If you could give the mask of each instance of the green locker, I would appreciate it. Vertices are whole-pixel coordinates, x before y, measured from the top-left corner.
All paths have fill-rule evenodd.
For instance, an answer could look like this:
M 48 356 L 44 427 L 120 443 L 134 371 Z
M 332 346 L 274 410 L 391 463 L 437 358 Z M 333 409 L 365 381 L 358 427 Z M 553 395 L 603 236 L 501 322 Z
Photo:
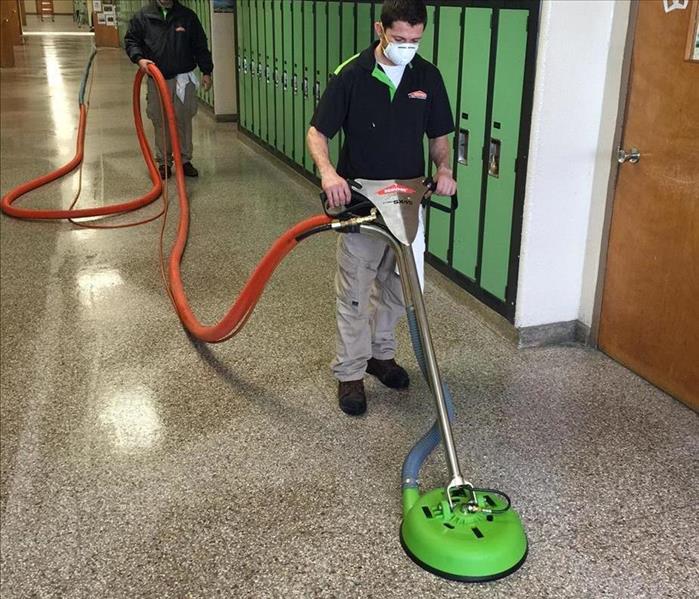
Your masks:
M 332 77 L 334 72 L 343 60 L 341 56 L 340 13 L 340 2 L 334 1 L 328 2 L 328 48 L 327 52 L 328 70 L 328 78 Z M 338 132 L 329 143 L 329 154 L 331 163 L 336 167 L 339 159 L 340 141 L 341 136 Z
M 327 36 L 328 28 L 328 21 L 327 17 L 328 3 L 322 2 L 315 5 L 315 35 L 316 47 L 315 54 L 316 58 L 315 67 L 316 72 L 313 90 L 313 109 L 315 109 L 322 94 L 326 88 L 328 77 L 328 40 Z M 310 118 L 307 124 L 310 125 Z
M 358 2 L 357 7 L 357 36 L 356 47 L 357 51 L 361 52 L 369 46 L 373 38 L 372 5 L 370 2 Z
M 303 128 L 304 122 L 303 71 L 303 35 L 304 31 L 303 22 L 303 2 L 296 0 L 292 0 L 293 22 L 293 49 L 294 71 L 293 81 L 294 93 L 294 105 L 293 109 L 294 121 L 294 144 L 293 157 L 296 163 L 303 166 L 304 150 L 304 145 Z
M 435 6 L 427 6 L 427 13 L 428 21 L 419 46 L 419 55 L 423 58 L 429 61 L 433 61 L 434 51 L 434 41 L 435 19 Z M 380 20 L 380 12 L 376 16 L 377 20 Z
M 508 276 L 515 184 L 515 171 L 519 140 L 524 71 L 526 54 L 528 10 L 499 10 L 498 37 L 491 128 L 489 132 L 487 190 L 480 281 L 481 287 L 505 301 Z
M 246 89 L 247 69 L 247 44 L 244 25 L 245 21 L 245 0 L 239 0 L 235 16 L 236 20 L 237 40 L 238 80 L 238 122 L 240 127 L 247 129 L 247 117 L 246 113 L 247 107 Z
M 492 10 L 483 8 L 466 8 L 464 29 L 464 46 L 462 56 L 462 80 L 460 102 L 460 110 L 457 127 L 457 156 L 454 164 L 457 183 L 458 208 L 454 216 L 454 231 L 452 265 L 457 271 L 475 281 L 478 254 L 483 168 L 483 146 L 485 134 L 490 55 Z
M 284 102 L 284 140 L 283 151 L 286 156 L 293 160 L 294 139 L 293 134 L 294 123 L 293 118 L 293 103 L 294 101 L 292 80 L 293 76 L 292 11 L 291 4 L 292 0 L 282 0 L 283 50 L 283 64 L 282 83 Z
M 272 0 L 264 0 L 265 29 L 265 78 L 266 100 L 267 135 L 266 140 L 269 144 L 274 146 L 276 144 L 275 135 L 276 131 L 275 114 L 275 93 L 273 77 L 274 65 L 274 40 L 273 11 Z
M 419 46 L 419 55 L 426 60 L 433 61 L 434 52 L 435 6 L 427 6 L 427 13 L 428 21 Z M 428 174 L 432 172 L 432 167 L 429 154 L 429 140 L 425 137 L 424 145 L 425 151 L 425 173 Z M 376 9 L 375 19 L 380 21 L 380 14 L 381 6 L 379 5 Z
M 308 126 L 312 117 L 314 109 L 314 103 L 313 84 L 315 77 L 315 65 L 314 56 L 315 42 L 314 38 L 315 34 L 315 2 L 310 0 L 304 0 L 304 14 L 303 18 L 304 22 L 304 68 L 303 91 L 304 102 L 303 121 L 303 125 L 300 133 L 303 151 L 303 163 L 304 167 L 307 171 L 312 173 L 314 169 L 313 161 L 310 155 L 306 150 L 305 138 Z
M 343 1 L 341 5 L 341 62 L 344 62 L 356 53 L 355 36 L 355 21 L 356 7 L 354 2 Z
M 461 20 L 462 8 L 456 7 L 441 7 L 440 12 L 440 31 L 438 41 L 438 65 L 443 77 L 453 114 L 456 110 L 458 89 L 458 60 L 461 37 Z M 430 207 L 428 233 L 428 251 L 436 257 L 445 262 L 449 262 L 451 218 L 449 213 Z M 450 208 L 449 200 L 445 198 L 433 198 L 433 202 Z
M 284 152 L 284 93 L 282 85 L 283 57 L 283 25 L 282 20 L 283 16 L 282 3 L 276 0 L 273 4 L 274 38 L 274 64 L 273 81 L 275 100 L 275 146 L 278 151 Z
M 266 54 L 266 37 L 265 0 L 256 0 L 257 22 L 258 46 L 257 50 L 259 97 L 259 137 L 263 140 L 268 141 L 268 116 L 267 109 Z
M 260 99 L 259 88 L 258 65 L 258 48 L 257 5 L 257 0 L 249 0 L 249 7 L 250 45 L 250 80 L 251 93 L 252 103 L 252 118 L 251 122 L 252 126 L 249 130 L 259 137 L 260 133 Z

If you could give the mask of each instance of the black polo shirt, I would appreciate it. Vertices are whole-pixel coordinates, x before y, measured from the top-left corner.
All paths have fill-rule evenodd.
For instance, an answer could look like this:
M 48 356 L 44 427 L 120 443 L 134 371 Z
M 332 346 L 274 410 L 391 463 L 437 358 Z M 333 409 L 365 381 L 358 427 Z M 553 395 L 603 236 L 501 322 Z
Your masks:
M 332 139 L 341 127 L 345 135 L 337 167 L 338 174 L 348 178 L 383 179 L 407 179 L 425 175 L 423 140 L 425 134 L 431 139 L 454 132 L 454 122 L 446 90 L 439 70 L 431 63 L 417 55 L 405 69 L 402 79 L 397 89 L 376 61 L 374 52 L 376 43 L 341 65 L 330 80 L 310 124 L 327 137 Z

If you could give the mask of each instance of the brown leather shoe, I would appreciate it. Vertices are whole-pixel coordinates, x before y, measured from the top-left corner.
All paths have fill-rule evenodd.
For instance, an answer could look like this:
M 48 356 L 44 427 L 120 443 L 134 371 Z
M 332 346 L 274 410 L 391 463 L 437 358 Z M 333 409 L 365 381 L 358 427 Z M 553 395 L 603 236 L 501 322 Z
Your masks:
M 363 380 L 358 380 L 354 381 L 339 381 L 338 388 L 338 397 L 341 410 L 345 413 L 352 416 L 357 416 L 363 414 L 366 410 L 367 406 Z
M 400 366 L 396 363 L 395 359 L 381 360 L 371 358 L 368 362 L 366 372 L 377 377 L 381 383 L 390 388 L 397 389 L 403 389 L 408 387 L 410 382 L 408 373 Z

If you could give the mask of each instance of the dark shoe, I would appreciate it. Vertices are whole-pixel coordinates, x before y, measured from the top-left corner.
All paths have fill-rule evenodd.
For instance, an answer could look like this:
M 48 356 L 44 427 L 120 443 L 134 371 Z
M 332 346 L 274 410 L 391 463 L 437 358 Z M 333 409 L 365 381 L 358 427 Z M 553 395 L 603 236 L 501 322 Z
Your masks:
M 363 414 L 366 410 L 366 397 L 362 380 L 354 381 L 340 381 L 338 385 L 338 392 L 339 404 L 342 411 L 349 415 L 355 416 Z
M 164 181 L 167 177 L 169 179 L 172 175 L 172 171 L 171 166 L 167 165 L 160 165 L 158 168 L 160 174 L 160 178 Z
M 385 386 L 395 389 L 402 389 L 409 387 L 409 375 L 405 370 L 395 362 L 395 359 L 381 360 L 371 358 L 368 362 L 366 372 L 377 377 Z
M 190 163 L 192 162 L 185 162 L 183 165 L 183 171 L 185 176 L 190 177 L 198 177 L 199 174 L 197 169 Z

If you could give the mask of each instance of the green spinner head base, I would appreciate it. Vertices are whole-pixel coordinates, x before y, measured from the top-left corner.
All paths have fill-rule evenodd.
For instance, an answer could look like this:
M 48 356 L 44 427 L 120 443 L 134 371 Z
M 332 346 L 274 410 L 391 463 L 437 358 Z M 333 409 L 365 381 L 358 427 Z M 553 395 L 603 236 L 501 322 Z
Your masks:
M 519 517 L 504 497 L 495 492 L 477 489 L 475 504 L 470 493 L 452 494 L 452 504 L 447 500 L 445 489 L 439 488 L 420 496 L 405 514 L 400 531 L 401 544 L 410 558 L 422 568 L 436 575 L 453 580 L 467 582 L 483 582 L 499 579 L 516 571 L 525 561 L 528 549 L 527 539 Z

